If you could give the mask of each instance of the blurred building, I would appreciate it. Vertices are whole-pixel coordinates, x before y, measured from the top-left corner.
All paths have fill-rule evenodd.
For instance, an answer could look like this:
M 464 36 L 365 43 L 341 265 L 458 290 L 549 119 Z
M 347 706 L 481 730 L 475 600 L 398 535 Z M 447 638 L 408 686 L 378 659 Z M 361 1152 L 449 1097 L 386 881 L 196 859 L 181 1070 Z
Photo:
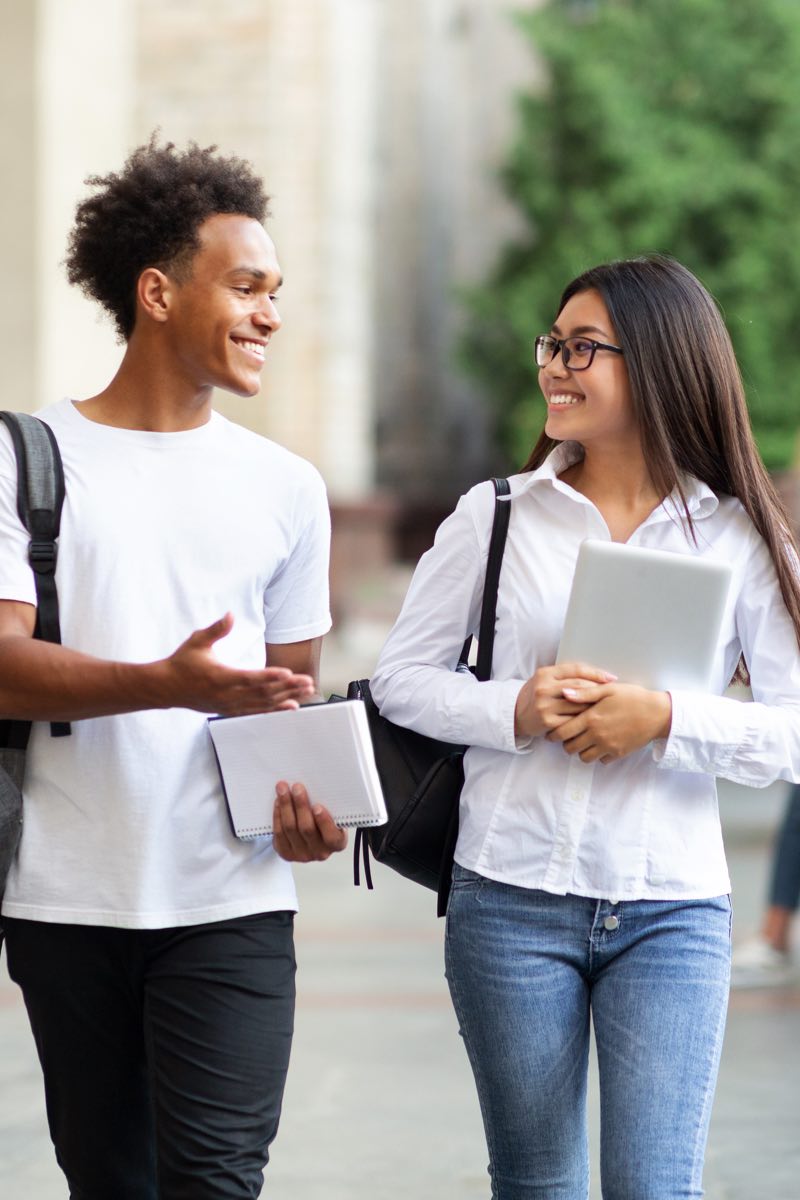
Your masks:
M 430 537 L 431 519 L 492 466 L 490 443 L 481 400 L 453 361 L 460 316 L 457 289 L 480 280 L 514 224 L 496 181 L 513 122 L 513 94 L 537 69 L 512 21 L 520 0 L 214 0 L 0 0 L 5 214 L 0 234 L 5 283 L 0 302 L 5 405 L 33 409 L 65 394 L 89 396 L 109 378 L 121 353 L 108 323 L 66 283 L 61 267 L 67 231 L 86 175 L 112 169 L 155 128 L 179 144 L 191 139 L 240 154 L 256 163 L 273 197 L 271 226 L 286 278 L 281 307 L 285 327 L 270 349 L 263 394 L 255 401 L 220 396 L 220 409 L 311 459 L 324 473 L 334 506 L 339 557 L 386 555 L 399 546 L 414 555 Z

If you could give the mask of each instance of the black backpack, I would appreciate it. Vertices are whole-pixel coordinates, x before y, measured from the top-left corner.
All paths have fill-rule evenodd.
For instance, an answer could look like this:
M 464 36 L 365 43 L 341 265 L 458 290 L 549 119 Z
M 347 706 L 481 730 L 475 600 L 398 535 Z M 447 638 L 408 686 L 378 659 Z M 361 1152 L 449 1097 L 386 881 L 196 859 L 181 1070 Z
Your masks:
M 0 419 L 6 424 L 12 438 L 18 469 L 17 508 L 19 516 L 30 535 L 29 562 L 34 572 L 37 600 L 36 638 L 57 643 L 61 642 L 55 574 L 60 517 L 64 499 L 64 475 L 57 442 L 48 425 L 29 414 L 0 411 Z M 22 825 L 22 789 L 26 753 L 31 727 L 31 721 L 0 719 L 0 897 L 19 842 Z M 64 736 L 71 733 L 69 723 L 51 723 L 51 736 Z

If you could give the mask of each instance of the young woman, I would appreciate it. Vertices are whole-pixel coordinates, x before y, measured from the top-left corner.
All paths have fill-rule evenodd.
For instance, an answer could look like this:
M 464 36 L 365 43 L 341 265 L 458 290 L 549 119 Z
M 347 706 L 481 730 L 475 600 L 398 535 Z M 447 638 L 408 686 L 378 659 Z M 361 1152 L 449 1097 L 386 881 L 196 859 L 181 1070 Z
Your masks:
M 383 715 L 427 734 L 469 745 L 446 933 L 446 966 L 450 990 L 477 1084 L 487 1137 L 493 1200 L 585 1200 L 589 1190 L 585 1116 L 590 1014 L 595 1029 L 601 1092 L 601 1176 L 605 1200 L 674 1200 L 702 1196 L 702 1165 L 726 1014 L 730 961 L 730 903 L 714 776 L 759 786 L 778 778 L 800 781 L 800 579 L 788 522 L 754 447 L 737 365 L 718 309 L 697 279 L 672 259 L 656 256 L 598 266 L 568 284 L 550 332 L 536 340 L 536 360 L 547 409 L 546 426 L 523 472 L 511 480 L 511 522 L 500 581 L 493 679 L 483 683 L 453 670 L 466 633 L 476 632 L 493 507 L 493 488 L 484 482 L 463 497 L 422 560 L 371 683 Z M 647 691 L 606 674 L 603 663 L 554 665 L 578 547 L 587 536 L 731 561 L 732 593 L 717 651 L 712 695 Z M 754 702 L 745 704 L 722 695 L 737 670 L 749 673 Z

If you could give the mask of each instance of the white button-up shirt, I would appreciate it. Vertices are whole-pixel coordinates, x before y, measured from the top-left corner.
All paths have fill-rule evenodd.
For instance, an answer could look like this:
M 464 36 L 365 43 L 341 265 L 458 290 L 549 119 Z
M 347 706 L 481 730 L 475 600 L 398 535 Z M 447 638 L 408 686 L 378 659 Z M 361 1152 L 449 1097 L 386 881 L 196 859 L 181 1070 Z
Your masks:
M 514 734 L 514 709 L 521 686 L 538 668 L 555 662 L 579 546 L 586 537 L 610 539 L 609 529 L 594 503 L 557 478 L 581 453 L 575 444 L 563 443 L 537 471 L 511 477 L 511 516 L 499 587 L 492 679 L 486 683 L 454 670 L 465 636 L 477 632 L 494 504 L 492 483 L 482 483 L 463 496 L 418 566 L 401 613 L 380 656 L 372 682 L 373 695 L 384 717 L 429 735 L 468 746 L 456 858 L 460 864 L 496 880 L 557 893 L 603 898 L 702 898 L 730 891 L 718 813 L 715 776 L 758 787 L 779 779 L 800 781 L 800 652 L 768 550 L 737 499 L 718 496 L 692 476 L 682 480 L 698 543 L 694 545 L 676 496 L 668 497 L 631 536 L 629 544 L 725 559 L 733 565 L 733 579 L 715 661 L 711 695 L 672 691 L 673 718 L 669 738 L 609 764 L 588 764 L 541 736 L 518 746 Z M 750 673 L 753 703 L 723 695 L 743 652 Z

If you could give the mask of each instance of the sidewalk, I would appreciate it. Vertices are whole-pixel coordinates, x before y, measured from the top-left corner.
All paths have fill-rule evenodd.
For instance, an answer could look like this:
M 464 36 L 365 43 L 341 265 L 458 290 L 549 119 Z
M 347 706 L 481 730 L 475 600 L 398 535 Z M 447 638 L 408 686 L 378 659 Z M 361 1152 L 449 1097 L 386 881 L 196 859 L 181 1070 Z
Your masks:
M 297 869 L 303 911 L 298 919 L 299 996 L 296 1035 L 281 1132 L 274 1148 L 263 1195 L 278 1200 L 487 1200 L 488 1190 L 482 1129 L 475 1095 L 442 976 L 441 947 L 443 924 L 434 917 L 434 896 L 377 867 L 374 893 L 352 887 L 350 857 L 347 853 L 330 862 Z M 707 1200 L 797 1200 L 800 1172 L 800 988 L 776 993 L 734 992 L 706 1168 Z M 3 965 L 0 981 L 0 1194 L 7 1200 L 64 1200 L 67 1191 L 53 1159 L 46 1129 L 37 1063 L 19 994 L 7 979 Z M 750 794 L 724 786 L 722 808 L 734 885 L 736 939 L 751 933 L 759 916 L 768 864 L 767 836 L 781 809 L 783 788 Z M 596 1163 L 597 1103 L 593 1079 L 591 1118 Z M 600 1200 L 595 1179 L 591 1200 Z

